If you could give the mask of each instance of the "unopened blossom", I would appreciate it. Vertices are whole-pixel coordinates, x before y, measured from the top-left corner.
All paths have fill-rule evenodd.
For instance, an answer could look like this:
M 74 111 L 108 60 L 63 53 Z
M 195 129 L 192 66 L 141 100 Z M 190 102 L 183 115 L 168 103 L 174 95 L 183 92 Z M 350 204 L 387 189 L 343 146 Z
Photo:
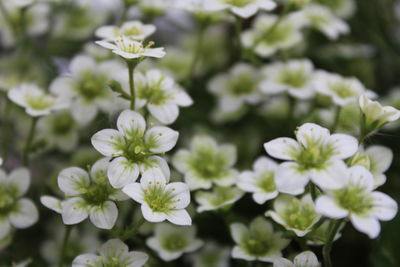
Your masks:
M 364 86 L 357 78 L 351 77 L 352 78 L 343 77 L 337 74 L 330 73 L 323 71 L 318 71 L 315 78 L 314 82 L 315 90 L 319 93 L 331 97 L 333 101 L 336 105 L 343 106 L 352 103 L 354 103 L 358 100 L 359 96 L 364 94 L 368 92 Z M 372 95 L 372 91 L 370 94 Z
M 302 60 L 293 60 L 286 62 L 276 62 L 264 68 L 263 73 L 265 75 L 265 79 L 260 83 L 261 91 L 267 94 L 276 94 L 285 92 L 294 97 L 300 99 L 309 99 L 314 96 L 315 92 L 313 83 L 314 79 L 314 67 L 312 62 L 306 59 Z
M 53 111 L 67 108 L 70 104 L 66 100 L 51 94 L 45 92 L 45 91 L 34 84 L 21 84 L 19 87 L 11 88 L 8 93 L 9 99 L 18 105 L 24 108 L 27 114 L 31 116 L 36 117 L 45 115 L 49 115 Z
M 319 267 L 321 266 L 315 254 L 311 251 L 306 251 L 299 254 L 294 258 L 293 262 L 289 260 L 284 258 L 280 258 L 274 261 L 273 263 L 273 267 Z
M 379 102 L 370 100 L 366 95 L 359 96 L 359 104 L 361 111 L 363 115 L 363 127 L 365 132 L 368 133 L 379 129 L 388 123 L 398 120 L 400 117 L 400 110 L 390 106 L 382 106 Z
M 151 42 L 146 46 L 141 42 L 136 41 L 124 36 L 121 36 L 111 41 L 107 41 L 103 40 L 99 41 L 96 41 L 97 44 L 105 48 L 112 50 L 112 52 L 120 56 L 125 59 L 129 60 L 136 59 L 142 59 L 146 57 L 150 57 L 161 58 L 165 56 L 164 48 L 160 47 L 161 48 L 151 48 L 152 44 Z
M 196 202 L 200 205 L 197 209 L 197 212 L 201 212 L 228 208 L 236 202 L 244 195 L 243 191 L 235 187 L 220 187 L 216 186 L 210 191 L 200 191 L 196 192 L 195 197 Z
M 179 107 L 187 107 L 192 105 L 193 101 L 191 98 L 172 77 L 161 71 L 156 69 L 151 69 L 144 73 L 136 73 L 135 76 L 136 104 L 135 109 L 146 107 L 150 114 L 162 123 L 165 124 L 171 124 L 178 118 L 179 112 Z
M 296 235 L 301 237 L 304 236 L 311 231 L 314 224 L 318 222 L 321 216 L 316 212 L 313 201 L 310 194 L 305 194 L 301 199 L 288 195 L 282 195 L 277 198 L 274 202 L 274 208 L 272 211 L 268 211 L 266 215 L 270 216 L 274 221 L 280 224 L 288 230 L 293 231 Z
M 102 26 L 96 30 L 96 36 L 101 39 L 108 40 L 106 41 L 112 40 L 116 40 L 114 39 L 121 37 L 119 36 L 124 36 L 130 39 L 139 41 L 143 40 L 154 33 L 156 31 L 156 27 L 151 24 L 144 24 L 139 21 L 125 21 L 120 27 L 112 25 L 108 25 Z
M 146 240 L 146 244 L 153 250 L 157 252 L 160 258 L 165 261 L 171 261 L 179 258 L 185 253 L 189 253 L 197 250 L 203 245 L 203 241 L 196 238 L 196 233 L 197 231 L 195 226 L 185 227 L 179 227 L 172 225 L 164 223 L 156 224 L 154 230 L 154 235 Z
M 81 168 L 75 167 L 70 167 L 61 171 L 58 177 L 58 185 L 61 191 L 65 193 L 66 199 L 61 201 L 55 198 L 48 196 L 42 196 L 41 201 L 43 205 L 61 214 L 64 224 L 69 225 L 77 224 L 89 218 L 92 223 L 97 227 L 101 229 L 111 229 L 114 225 L 118 216 L 118 209 L 114 201 L 121 201 L 129 198 L 119 190 L 113 188 L 110 184 L 106 176 L 110 158 L 102 158 L 95 163 L 91 168 L 89 173 Z
M 135 201 L 141 204 L 141 209 L 143 216 L 147 221 L 154 222 L 161 222 L 167 220 L 178 225 L 191 225 L 192 221 L 190 216 L 185 209 L 190 203 L 190 194 L 188 186 L 184 183 L 180 182 L 175 182 L 169 183 L 169 176 L 165 176 L 161 170 L 157 169 L 149 169 L 143 173 L 139 184 L 138 182 L 125 185 L 122 190 L 126 194 Z
M 5 240 L 12 236 L 9 235 L 13 228 L 22 229 L 28 228 L 38 221 L 39 212 L 33 202 L 30 199 L 23 197 L 26 193 L 30 185 L 30 180 L 31 180 L 29 172 L 26 168 L 17 168 L 7 175 L 3 169 L 0 169 L 0 247 L 3 242 L 9 243 Z
M 72 267 L 87 267 L 114 266 L 135 267 L 139 267 L 143 266 L 147 261 L 149 257 L 146 253 L 135 251 L 129 251 L 128 247 L 125 243 L 118 239 L 111 239 L 104 243 L 98 251 L 100 255 L 90 254 L 83 254 L 76 257 L 72 263 Z
M 289 138 L 278 138 L 264 144 L 264 147 L 269 155 L 282 160 L 287 160 L 278 167 L 275 181 L 279 192 L 295 195 L 303 193 L 305 187 L 310 180 L 321 188 L 334 189 L 341 188 L 346 182 L 344 178 L 344 174 L 346 170 L 346 166 L 343 160 L 350 157 L 356 153 L 358 149 L 358 142 L 354 137 L 344 134 L 330 134 L 329 130 L 313 123 L 305 123 L 296 130 L 296 140 Z
M 178 139 L 179 133 L 167 127 L 161 126 L 155 126 L 147 129 L 147 124 L 142 115 L 137 112 L 129 110 L 125 110 L 119 114 L 117 121 L 117 126 L 118 130 L 112 129 L 104 129 L 96 133 L 91 140 L 95 149 L 105 156 L 113 158 L 108 168 L 107 175 L 112 186 L 116 188 L 121 188 L 127 184 L 135 182 L 141 172 L 154 167 L 159 168 L 164 172 L 165 176 L 169 176 L 170 171 L 168 165 L 164 159 L 159 155 L 172 149 L 175 145 Z
M 259 83 L 261 79 L 259 71 L 254 67 L 246 63 L 238 63 L 231 68 L 228 73 L 220 74 L 211 79 L 208 85 L 208 90 L 218 98 L 218 109 L 223 112 L 235 112 L 242 108 L 247 104 L 255 104 L 262 101 L 261 93 L 259 89 Z
M 274 9 L 276 7 L 276 3 L 271 0 L 205 0 L 206 4 L 207 4 L 209 9 L 214 10 L 223 10 L 228 9 L 234 14 L 242 18 L 248 18 L 256 14 L 260 10 L 265 10 L 269 11 Z
M 321 214 L 327 217 L 335 219 L 349 218 L 354 227 L 359 231 L 366 234 L 371 238 L 376 238 L 380 232 L 380 226 L 379 221 L 388 221 L 394 218 L 398 209 L 397 203 L 391 198 L 382 192 L 373 191 L 374 187 L 374 180 L 372 174 L 362 166 L 355 166 L 348 169 L 344 176 L 346 184 L 342 188 L 334 190 L 325 190 L 325 194 L 319 197 L 316 201 L 316 210 Z
M 279 257 L 281 257 L 281 251 L 289 244 L 289 240 L 282 238 L 281 234 L 274 231 L 271 223 L 262 217 L 258 217 L 252 221 L 248 227 L 240 223 L 234 223 L 230 225 L 230 229 L 231 235 L 236 244 L 231 253 L 233 258 L 238 259 L 242 259 L 248 261 L 253 261 L 258 260 L 264 262 L 272 262 Z
M 230 256 L 230 252 L 229 248 L 223 246 L 212 241 L 207 241 L 201 250 L 191 255 L 190 257 L 193 267 L 229 267 Z
M 237 155 L 235 146 L 228 144 L 218 145 L 216 141 L 212 138 L 207 136 L 195 136 L 191 142 L 189 150 L 185 149 L 179 150 L 173 157 L 172 162 L 175 168 L 184 175 L 185 182 L 186 182 L 191 190 L 204 189 L 210 189 L 213 184 L 221 186 L 229 186 L 235 183 L 238 176 L 237 170 L 233 169 L 233 165 L 235 164 Z
M 56 78 L 50 86 L 50 91 L 55 94 L 71 101 L 71 113 L 75 121 L 82 125 L 86 125 L 92 121 L 100 111 L 108 113 L 113 110 L 116 103 L 116 95 L 109 89 L 109 83 L 118 74 L 125 71 L 124 67 L 119 62 L 111 60 L 98 63 L 92 58 L 86 55 L 80 55 L 73 58 L 69 66 L 70 74 Z
M 262 57 L 268 57 L 280 50 L 286 50 L 293 47 L 301 42 L 303 38 L 300 30 L 304 23 L 303 19 L 301 18 L 290 16 L 283 18 L 280 23 L 276 25 L 278 18 L 278 16 L 266 14 L 259 14 L 256 18 L 251 29 L 242 32 L 241 39 L 244 47 L 253 50 L 258 55 Z
M 240 174 L 237 186 L 244 191 L 252 193 L 253 200 L 260 205 L 271 199 L 274 199 L 278 194 L 275 182 L 276 171 L 279 165 L 274 161 L 266 157 L 260 157 L 253 163 L 253 171 L 245 171 Z

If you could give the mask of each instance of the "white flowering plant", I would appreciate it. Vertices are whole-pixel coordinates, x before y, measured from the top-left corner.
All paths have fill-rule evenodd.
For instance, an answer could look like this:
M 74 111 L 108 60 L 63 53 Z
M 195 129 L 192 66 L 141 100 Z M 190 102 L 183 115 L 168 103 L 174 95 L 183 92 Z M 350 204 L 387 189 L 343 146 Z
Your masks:
M 400 59 L 400 3 L 382 0 L 69 0 L 0 0 L 0 267 L 161 267 L 331 267 L 335 266 L 372 267 L 400 267 L 400 219 L 397 215 L 400 196 Z

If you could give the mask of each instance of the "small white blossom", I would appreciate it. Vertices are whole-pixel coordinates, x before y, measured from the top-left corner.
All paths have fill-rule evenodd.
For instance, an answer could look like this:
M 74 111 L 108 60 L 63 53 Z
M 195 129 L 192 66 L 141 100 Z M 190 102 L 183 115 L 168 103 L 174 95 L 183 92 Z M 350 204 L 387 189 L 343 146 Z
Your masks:
M 118 239 L 111 239 L 102 245 L 102 246 L 99 250 L 99 255 L 91 254 L 83 254 L 76 257 L 72 263 L 72 267 L 87 267 L 110 266 L 138 267 L 144 266 L 148 259 L 148 255 L 146 253 L 134 251 L 130 251 L 127 245 Z
M 15 88 L 11 88 L 8 93 L 9 99 L 21 107 L 25 108 L 26 113 L 32 116 L 36 117 L 50 114 L 53 111 L 66 108 L 70 105 L 65 99 L 60 98 L 47 93 L 34 84 L 21 84 L 20 86 Z
M 146 240 L 146 244 L 152 249 L 157 252 L 161 259 L 165 261 L 171 261 L 179 258 L 185 253 L 189 253 L 197 250 L 203 245 L 203 241 L 196 239 L 196 226 L 184 227 L 179 227 L 164 223 L 156 224 L 154 231 L 154 235 Z
M 257 260 L 265 262 L 272 262 L 279 257 L 281 257 L 281 250 L 285 248 L 289 244 L 289 240 L 282 238 L 280 233 L 275 233 L 271 223 L 261 217 L 258 217 L 252 221 L 248 227 L 240 223 L 235 223 L 230 225 L 230 229 L 231 235 L 236 244 L 232 251 L 232 257 L 236 259 L 242 259 L 248 261 L 253 261 Z
M 316 210 L 321 214 L 330 218 L 339 219 L 348 217 L 353 225 L 357 230 L 366 234 L 371 238 L 376 238 L 380 232 L 380 227 L 379 220 L 386 221 L 393 219 L 397 212 L 398 208 L 397 203 L 391 198 L 382 192 L 373 191 L 374 185 L 372 174 L 363 167 L 359 166 L 355 166 L 348 169 L 344 176 L 346 183 L 342 188 L 334 190 L 326 190 L 326 195 L 319 196 L 316 202 Z
M 24 197 L 30 185 L 30 176 L 29 171 L 25 168 L 17 168 L 8 175 L 0 168 L 0 239 L 2 244 L 3 239 L 7 238 L 12 228 L 23 229 L 28 228 L 38 221 L 39 214 L 37 208 L 31 200 Z
M 275 94 L 287 91 L 289 95 L 299 99 L 309 99 L 313 97 L 315 93 L 313 82 L 314 80 L 314 68 L 312 62 L 308 60 L 293 60 L 286 62 L 277 62 L 265 67 L 263 71 L 265 78 L 260 85 L 262 92 L 269 94 Z
M 281 163 L 276 173 L 276 184 L 279 192 L 296 195 L 304 192 L 304 188 L 310 180 L 321 188 L 334 189 L 341 188 L 345 183 L 343 175 L 346 169 L 346 166 L 343 160 L 355 154 L 358 149 L 358 144 L 357 139 L 349 135 L 341 134 L 334 134 L 330 135 L 329 130 L 313 123 L 305 123 L 296 130 L 296 135 L 297 141 L 290 138 L 278 138 L 264 144 L 267 153 L 276 158 L 290 161 Z
M 197 209 L 197 212 L 201 212 L 228 208 L 240 199 L 244 195 L 243 191 L 235 187 L 215 187 L 210 191 L 200 191 L 196 192 L 195 197 L 196 202 L 200 205 Z
M 293 263 L 289 260 L 284 258 L 280 258 L 274 261 L 273 266 L 274 267 L 319 267 L 321 266 L 319 262 L 318 263 L 318 259 L 314 253 L 310 251 L 306 251 L 299 254 L 295 257 Z
M 275 182 L 276 171 L 279 165 L 274 161 L 266 157 L 260 157 L 253 163 L 253 171 L 245 171 L 240 174 L 237 186 L 244 191 L 253 193 L 252 197 L 255 202 L 259 204 L 264 204 L 267 200 L 274 199 L 278 194 Z
M 204 247 L 199 251 L 190 256 L 191 261 L 194 267 L 229 267 L 230 253 L 229 248 L 222 246 L 211 241 L 205 243 Z
M 156 27 L 151 24 L 144 24 L 139 21 L 128 21 L 123 23 L 121 27 L 110 25 L 103 26 L 97 29 L 95 34 L 98 38 L 103 39 L 108 41 L 112 41 L 121 36 L 124 36 L 130 39 L 139 41 L 143 40 L 154 33 L 156 31 Z
M 232 168 L 236 161 L 237 154 L 235 146 L 225 144 L 220 146 L 213 138 L 205 136 L 197 136 L 192 139 L 190 146 L 190 150 L 182 149 L 177 152 L 173 157 L 172 162 L 175 168 L 180 172 L 184 174 L 185 181 L 191 190 L 204 189 L 210 189 L 214 183 L 220 186 L 229 186 L 235 183 L 238 176 L 238 171 Z
M 169 177 L 165 177 L 161 170 L 157 169 L 149 169 L 143 173 L 139 183 L 131 183 L 124 186 L 122 191 L 137 202 L 141 204 L 141 209 L 143 216 L 147 221 L 154 222 L 161 222 L 167 220 L 178 225 L 191 225 L 192 221 L 189 214 L 185 209 L 190 203 L 190 194 L 188 186 L 185 183 L 179 182 L 168 183 Z
M 92 138 L 92 144 L 97 151 L 106 156 L 113 158 L 108 168 L 107 175 L 112 186 L 116 188 L 121 188 L 127 184 L 135 182 L 141 172 L 153 167 L 160 168 L 164 173 L 166 177 L 169 177 L 170 170 L 165 160 L 158 155 L 171 150 L 175 145 L 178 139 L 179 133 L 167 127 L 161 126 L 155 126 L 146 130 L 146 122 L 142 115 L 137 112 L 129 110 L 124 110 L 119 116 L 117 120 L 117 126 L 118 130 L 112 129 L 104 129 L 96 133 Z
M 256 14 L 258 11 L 260 9 L 269 11 L 274 9 L 276 7 L 276 3 L 271 0 L 205 0 L 206 3 L 209 9 L 214 10 L 223 10 L 228 9 L 234 14 L 240 17 L 244 18 L 248 18 Z

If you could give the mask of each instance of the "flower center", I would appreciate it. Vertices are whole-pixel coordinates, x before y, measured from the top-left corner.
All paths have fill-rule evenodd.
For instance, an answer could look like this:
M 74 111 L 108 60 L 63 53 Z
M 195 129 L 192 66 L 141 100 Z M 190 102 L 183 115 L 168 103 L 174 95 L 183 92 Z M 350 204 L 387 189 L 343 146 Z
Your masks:
M 234 199 L 236 196 L 235 191 L 230 188 L 216 187 L 215 187 L 214 191 L 211 195 L 210 193 L 211 203 L 215 206 L 219 206 Z
M 43 110 L 47 109 L 53 105 L 54 101 L 49 97 L 43 94 L 39 94 L 41 95 L 33 95 L 27 96 L 26 101 L 29 107 L 30 107 L 35 110 Z
M 144 199 L 153 212 L 159 212 L 164 213 L 169 211 L 174 208 L 177 201 L 179 201 L 180 200 L 175 200 L 173 199 L 175 195 L 172 189 L 167 191 L 165 190 L 165 186 L 161 185 L 158 181 L 157 184 L 153 184 L 149 185 L 149 187 L 144 190 L 145 196 L 144 194 Z
M 88 71 L 83 74 L 79 83 L 78 84 L 76 89 L 81 96 L 87 101 L 89 102 L 94 100 L 95 98 L 100 97 L 106 95 L 107 91 L 107 79 L 108 78 L 103 75 L 96 74 L 92 72 Z
M 165 237 L 164 238 L 162 242 L 162 247 L 168 251 L 174 252 L 183 250 L 188 244 L 188 243 L 187 239 L 184 237 L 185 236 L 173 234 L 175 235 L 169 235 Z
M 284 24 L 283 23 L 278 25 L 278 26 L 273 27 L 274 23 L 273 23 L 266 28 L 267 29 L 263 29 L 263 32 L 260 37 L 259 40 L 271 46 L 272 46 L 285 41 L 293 34 L 293 27 L 289 24 L 288 23 Z
M 233 78 L 231 82 L 230 88 L 229 88 L 232 93 L 239 96 L 248 94 L 252 92 L 256 89 L 255 83 L 251 76 L 247 74 L 242 74 L 240 75 L 235 77 L 231 77 Z
M 18 192 L 18 188 L 14 185 L 9 185 L 2 183 L 0 185 L 0 218 L 7 215 L 11 212 L 15 210 L 17 207 L 16 202 L 17 204 Z
M 345 209 L 350 211 L 352 213 L 361 215 L 365 213 L 370 210 L 373 206 L 373 201 L 372 197 L 365 193 L 365 188 L 359 185 L 351 184 L 346 187 L 346 188 L 334 191 L 335 200 L 336 199 L 338 204 Z
M 105 172 L 103 171 L 99 171 L 99 172 L 95 174 L 96 178 L 97 179 L 92 179 L 90 185 L 85 191 L 82 195 L 82 198 L 88 203 L 92 205 L 100 205 L 109 200 L 110 195 L 112 195 L 116 190 L 110 185 Z
M 141 33 L 140 29 L 138 27 L 134 26 L 133 26 L 129 28 L 124 31 L 123 35 L 130 36 L 130 35 L 135 36 L 140 35 Z
M 325 164 L 327 161 L 331 156 L 333 154 L 331 146 L 329 146 L 321 144 L 312 144 L 310 141 L 307 147 L 302 147 L 302 151 L 300 153 L 297 158 L 297 161 L 301 167 L 305 170 L 307 170 L 315 168 L 320 169 L 320 168 L 324 168 Z
M 264 232 L 257 231 L 253 231 L 243 238 L 242 245 L 247 252 L 251 255 L 260 256 L 262 256 L 268 253 L 271 247 L 268 237 L 266 237 Z
M 57 116 L 52 118 L 51 123 L 52 132 L 57 135 L 63 135 L 67 134 L 71 130 L 75 123 L 70 113 L 66 112 L 64 112 Z
M 309 76 L 308 76 L 303 68 L 293 70 L 291 69 L 285 69 L 280 75 L 278 79 L 281 83 L 288 85 L 295 88 L 300 88 L 306 85 L 306 84 L 309 80 Z
M 326 24 L 329 24 L 329 20 L 325 17 L 320 15 L 321 14 L 317 14 L 313 13 L 315 14 L 309 14 L 308 16 L 311 23 L 311 25 L 315 26 L 316 27 Z
M 223 176 L 226 172 L 225 166 L 227 165 L 226 158 L 223 154 L 208 146 L 204 146 L 197 149 L 193 157 L 189 159 L 189 163 L 192 168 L 201 178 L 209 180 L 214 180 L 219 178 Z
M 287 206 L 287 207 L 283 212 L 282 216 L 287 225 L 292 228 L 301 230 L 305 230 L 309 228 L 317 216 L 316 212 L 312 205 L 308 204 L 301 203 L 298 199 L 294 198 L 291 204 Z
M 136 54 L 140 54 L 144 52 L 145 50 L 142 43 L 129 40 L 126 39 L 121 37 L 122 38 L 118 38 L 115 42 L 118 48 L 122 51 L 127 53 Z
M 239 7 L 243 7 L 246 6 L 251 3 L 255 1 L 253 0 L 223 0 L 224 3 L 229 4 L 233 6 Z
M 146 99 L 149 104 L 158 105 L 160 105 L 170 98 L 169 94 L 164 90 L 163 89 L 161 83 L 163 82 L 163 78 L 156 83 L 149 85 L 150 84 L 142 85 L 138 86 L 138 97 L 144 99 Z
M 338 82 L 330 85 L 330 89 L 338 95 L 339 97 L 344 98 L 348 98 L 353 97 L 355 96 L 355 92 L 354 92 L 349 84 L 345 82 Z
M 276 187 L 274 177 L 275 177 L 274 172 L 266 172 L 262 174 L 261 175 L 257 180 L 257 186 L 266 192 L 272 192 L 276 190 Z

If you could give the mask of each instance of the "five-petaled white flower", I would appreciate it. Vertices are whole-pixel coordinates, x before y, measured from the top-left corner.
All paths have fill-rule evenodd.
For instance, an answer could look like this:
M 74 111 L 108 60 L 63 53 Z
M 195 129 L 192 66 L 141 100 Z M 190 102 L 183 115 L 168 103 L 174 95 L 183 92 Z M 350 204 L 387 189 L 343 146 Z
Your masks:
M 253 261 L 257 260 L 265 262 L 273 262 L 276 258 L 281 257 L 281 250 L 285 248 L 289 244 L 289 240 L 282 238 L 280 233 L 275 233 L 273 230 L 272 224 L 262 217 L 258 217 L 252 221 L 248 227 L 240 223 L 235 223 L 230 225 L 230 230 L 232 237 L 236 244 L 232 251 L 232 258 L 241 259 L 248 261 Z
M 276 173 L 276 184 L 279 192 L 296 195 L 303 193 L 305 187 L 310 180 L 321 188 L 332 189 L 337 189 L 342 187 L 345 183 L 344 174 L 346 170 L 346 166 L 343 160 L 355 154 L 358 148 L 358 144 L 357 139 L 349 135 L 341 134 L 334 134 L 330 135 L 329 130 L 313 123 L 305 123 L 296 130 L 296 135 L 297 141 L 290 138 L 278 138 L 264 144 L 267 153 L 276 158 L 290 161 L 280 164 Z
M 232 145 L 218 145 L 216 141 L 212 138 L 207 136 L 197 136 L 192 139 L 190 150 L 183 149 L 178 151 L 174 156 L 172 162 L 175 168 L 180 172 L 184 174 L 185 181 L 191 190 L 202 189 L 210 189 L 214 183 L 220 186 L 229 186 L 235 183 L 239 173 L 234 169 L 232 167 L 236 161 L 236 148 Z
M 260 157 L 253 163 L 253 171 L 245 171 L 240 174 L 237 186 L 244 191 L 253 193 L 252 197 L 255 202 L 259 204 L 264 204 L 268 200 L 275 198 L 278 194 L 275 182 L 276 171 L 279 165 L 274 161 L 266 157 Z
M 176 259 L 180 257 L 185 253 L 189 253 L 194 251 L 198 249 L 203 245 L 203 241 L 196 239 L 196 226 L 184 227 L 179 227 L 165 223 L 161 223 L 156 225 L 154 231 L 154 235 L 146 240 L 146 243 L 149 247 L 157 252 L 161 259 L 165 261 L 171 261 Z
M 318 222 L 321 216 L 315 211 L 314 202 L 313 202 L 310 194 L 305 194 L 301 199 L 288 195 L 282 195 L 277 198 L 274 202 L 274 210 L 269 211 L 265 214 L 271 217 L 274 221 L 282 225 L 288 230 L 293 231 L 296 235 L 301 237 L 304 236 L 311 231 L 314 224 Z
M 30 176 L 29 171 L 25 168 L 17 168 L 8 175 L 0 168 L 0 241 L 7 237 L 13 227 L 20 229 L 23 229 L 29 227 L 38 221 L 39 212 L 33 202 L 22 196 L 27 192 L 30 185 Z
M 248 18 L 256 14 L 259 9 L 268 10 L 266 11 L 272 10 L 276 7 L 276 3 L 271 0 L 205 0 L 209 9 L 212 10 L 219 10 L 230 9 L 232 13 L 243 18 Z
M 107 41 L 112 41 L 121 36 L 124 36 L 130 39 L 139 41 L 144 39 L 151 35 L 156 31 L 156 27 L 151 24 L 144 24 L 139 21 L 128 21 L 123 23 L 121 27 L 116 26 L 112 25 L 106 25 L 101 27 L 96 30 L 96 36 Z
M 125 59 L 129 60 L 136 59 L 141 59 L 145 57 L 150 57 L 161 58 L 165 56 L 164 48 L 160 47 L 161 48 L 151 48 L 153 43 L 151 42 L 145 47 L 142 42 L 137 42 L 139 41 L 132 40 L 125 36 L 121 36 L 111 41 L 102 40 L 100 41 L 96 41 L 97 44 L 105 48 L 112 50 L 112 52 L 120 56 Z
M 260 85 L 262 91 L 267 94 L 275 94 L 287 91 L 289 95 L 299 99 L 309 99 L 314 96 L 315 92 L 313 84 L 314 78 L 314 68 L 312 62 L 308 60 L 293 60 L 286 62 L 277 62 L 265 67 L 263 71 L 265 78 Z
M 119 201 L 126 200 L 129 198 L 119 190 L 112 187 L 109 182 L 106 176 L 110 158 L 102 158 L 93 165 L 89 173 L 82 169 L 77 167 L 70 167 L 61 171 L 58 177 L 58 187 L 65 193 L 66 199 L 62 201 L 49 196 L 42 196 L 41 201 L 43 205 L 61 214 L 63 221 L 66 225 L 72 225 L 80 223 L 89 217 L 91 222 L 97 227 L 103 229 L 111 229 L 114 225 L 118 216 L 118 209 L 114 201 Z
M 86 267 L 113 266 L 136 267 L 140 267 L 144 265 L 148 260 L 148 256 L 146 253 L 134 251 L 129 251 L 128 247 L 125 243 L 118 239 L 112 239 L 105 242 L 99 250 L 99 255 L 91 254 L 83 254 L 78 256 L 74 259 L 72 263 L 72 267 Z
M 197 209 L 197 212 L 209 211 L 213 210 L 222 209 L 226 209 L 233 205 L 237 201 L 244 195 L 243 191 L 235 187 L 217 187 L 212 188 L 212 191 L 200 191 L 196 192 L 195 197 L 196 202 L 200 205 Z
M 310 251 L 306 251 L 297 255 L 292 262 L 290 260 L 283 258 L 276 259 L 273 263 L 273 267 L 319 267 L 321 266 L 319 262 L 318 263 L 318 259 L 314 253 Z
M 110 129 L 104 129 L 96 133 L 92 138 L 92 144 L 103 156 L 113 157 L 107 172 L 108 177 L 112 186 L 116 188 L 121 188 L 127 184 L 135 182 L 141 172 L 154 167 L 161 168 L 165 175 L 169 177 L 169 167 L 165 160 L 157 155 L 171 150 L 175 145 L 177 141 L 179 133 L 167 127 L 161 126 L 155 126 L 146 130 L 146 122 L 142 115 L 137 112 L 129 110 L 124 110 L 119 116 L 117 120 L 117 126 L 118 130 Z
M 190 216 L 185 209 L 190 203 L 190 192 L 188 187 L 185 183 L 179 182 L 168 183 L 169 181 L 169 176 L 165 176 L 160 169 L 154 168 L 148 170 L 143 173 L 139 183 L 130 183 L 123 187 L 122 191 L 137 202 L 141 204 L 141 209 L 143 216 L 147 221 L 154 222 L 161 222 L 167 220 L 178 225 L 191 225 L 192 221 Z
M 9 99 L 21 107 L 25 108 L 26 113 L 32 116 L 36 117 L 50 114 L 53 111 L 67 108 L 70 104 L 64 99 L 47 93 L 34 84 L 21 84 L 19 87 L 11 88 L 8 93 Z
M 355 166 L 348 169 L 344 176 L 346 184 L 342 188 L 334 190 L 325 190 L 326 194 L 319 197 L 316 201 L 316 210 L 321 214 L 330 218 L 339 219 L 348 217 L 356 229 L 366 234 L 371 238 L 376 238 L 380 232 L 380 227 L 379 220 L 386 221 L 393 219 L 397 212 L 398 208 L 397 203 L 391 198 L 382 192 L 373 191 L 374 185 L 374 181 L 371 173 L 363 167 L 359 166 Z

